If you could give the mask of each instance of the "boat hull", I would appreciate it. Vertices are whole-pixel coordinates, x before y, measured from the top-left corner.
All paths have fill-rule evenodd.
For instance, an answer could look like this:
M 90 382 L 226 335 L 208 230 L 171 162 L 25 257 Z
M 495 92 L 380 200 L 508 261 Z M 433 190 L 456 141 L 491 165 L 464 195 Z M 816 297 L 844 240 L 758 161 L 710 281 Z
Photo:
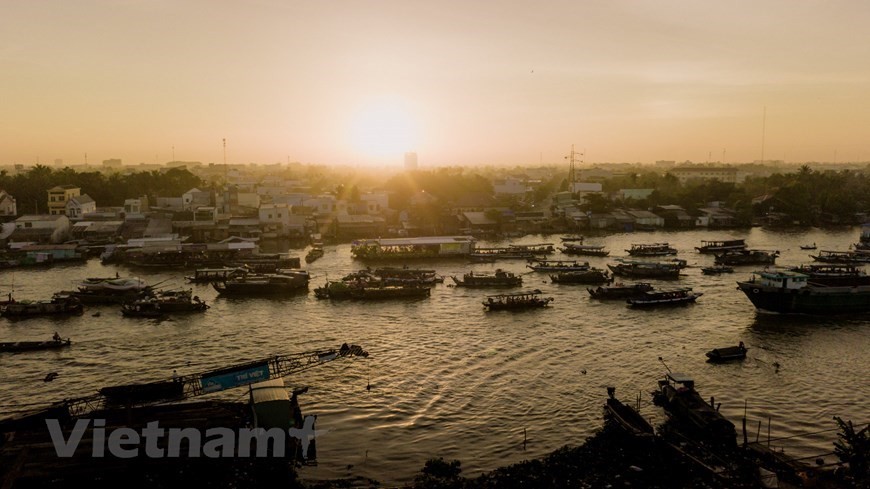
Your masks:
M 642 297 L 638 298 L 628 299 L 627 302 L 632 308 L 643 308 L 664 307 L 686 305 L 694 303 L 701 293 L 694 294 L 685 297 L 666 299 L 646 299 Z
M 736 446 L 736 430 L 734 424 L 726 419 L 712 406 L 704 401 L 695 389 L 676 388 L 670 385 L 664 387 L 654 398 L 654 402 L 662 407 L 670 418 L 682 424 L 695 434 L 710 441 L 730 446 Z
M 747 354 L 747 348 L 736 346 L 732 346 L 732 347 L 718 348 L 705 352 L 709 363 L 718 363 L 741 360 L 745 359 Z
M 59 315 L 78 315 L 82 314 L 84 309 L 82 303 L 77 300 L 65 300 L 48 302 L 44 301 L 38 302 L 14 302 L 6 305 L 0 315 L 11 318 L 22 318 Z
M 14 352 L 31 351 L 63 348 L 71 345 L 71 340 L 68 339 L 60 341 L 51 340 L 47 341 L 34 341 L 6 342 L 0 343 L 0 352 Z
M 854 314 L 870 312 L 870 286 L 812 287 L 806 287 L 799 289 L 785 289 L 763 285 L 751 282 L 738 282 L 738 286 L 760 313 L 786 314 L 831 315 L 840 314 Z
M 637 436 L 654 436 L 654 428 L 647 420 L 631 407 L 614 398 L 607 398 L 604 408 L 605 412 L 605 417 L 613 421 L 630 435 Z
M 599 284 L 611 282 L 611 278 L 603 271 L 589 271 L 587 272 L 561 272 L 554 275 L 550 275 L 550 278 L 553 283 L 566 284 Z
M 648 291 L 654 290 L 650 284 L 637 284 L 630 287 L 617 286 L 611 287 L 599 287 L 595 289 L 586 288 L 592 298 L 603 300 L 616 300 L 625 299 L 642 296 Z

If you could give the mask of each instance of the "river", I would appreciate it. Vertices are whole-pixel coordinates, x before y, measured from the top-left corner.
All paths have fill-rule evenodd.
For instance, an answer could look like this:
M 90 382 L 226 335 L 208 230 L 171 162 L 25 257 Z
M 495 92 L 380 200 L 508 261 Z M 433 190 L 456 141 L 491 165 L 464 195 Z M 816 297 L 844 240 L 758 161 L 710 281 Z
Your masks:
M 339 346 L 344 342 L 362 345 L 370 354 L 369 358 L 340 359 L 285 379 L 289 385 L 311 387 L 300 399 L 304 414 L 318 415 L 318 465 L 300 469 L 300 477 L 314 479 L 364 475 L 392 485 L 410 481 L 430 456 L 462 460 L 463 475 L 471 476 L 511 463 L 539 457 L 566 444 L 579 444 L 601 427 L 606 386 L 615 386 L 619 398 L 630 402 L 641 394 L 641 413 L 657 423 L 664 420 L 661 410 L 650 403 L 650 393 L 667 368 L 692 375 L 702 396 L 713 397 L 737 427 L 746 409 L 751 439 L 773 437 L 795 436 L 772 444 L 797 457 L 831 452 L 836 435 L 835 415 L 861 423 L 868 423 L 870 317 L 811 318 L 759 315 L 735 283 L 749 278 L 755 266 L 738 267 L 735 274 L 704 276 L 699 268 L 713 263 L 713 256 L 696 253 L 701 240 L 745 238 L 750 248 L 781 250 L 777 265 L 796 265 L 812 261 L 799 245 L 815 242 L 820 249 L 844 250 L 859 239 L 860 228 L 829 230 L 772 231 L 760 228 L 720 231 L 641 232 L 587 238 L 587 244 L 606 244 L 612 257 L 564 257 L 557 253 L 549 259 L 581 259 L 603 269 L 633 243 L 669 242 L 689 264 L 682 278 L 666 285 L 684 285 L 704 294 L 693 306 L 637 311 L 623 303 L 591 301 L 584 285 L 553 285 L 546 274 L 530 271 L 523 260 L 473 265 L 463 260 L 418 262 L 411 267 L 431 268 L 448 278 L 425 299 L 370 303 L 318 301 L 311 292 L 284 299 L 230 299 L 219 297 L 209 284 L 187 285 L 182 272 L 162 272 L 103 265 L 95 258 L 84 265 L 2 272 L 0 294 L 14 284 L 16 299 L 45 299 L 89 276 L 139 276 L 168 288 L 189 288 L 212 307 L 204 314 L 159 321 L 121 317 L 118 307 L 90 307 L 80 318 L 0 320 L 0 341 L 47 339 L 56 331 L 74 341 L 70 349 L 0 355 L 0 414 L 6 415 L 66 398 L 90 395 L 102 386 L 169 378 L 174 368 L 182 375 L 276 354 Z M 486 312 L 480 302 L 489 290 L 454 288 L 449 276 L 497 268 L 524 274 L 524 289 L 537 288 L 554 300 L 548 308 L 524 312 Z M 366 266 L 350 256 L 350 244 L 327 246 L 325 256 L 307 267 L 312 276 L 310 289 Z M 748 358 L 739 364 L 706 364 L 704 352 L 715 347 L 735 345 L 742 340 L 749 348 Z M 559 236 L 528 236 L 511 242 L 559 244 Z M 244 400 L 246 389 L 234 389 L 209 396 Z M 42 382 L 51 370 L 59 374 L 53 382 Z M 481 242 L 480 246 L 500 246 L 506 242 Z M 826 430 L 813 436 L 796 436 Z

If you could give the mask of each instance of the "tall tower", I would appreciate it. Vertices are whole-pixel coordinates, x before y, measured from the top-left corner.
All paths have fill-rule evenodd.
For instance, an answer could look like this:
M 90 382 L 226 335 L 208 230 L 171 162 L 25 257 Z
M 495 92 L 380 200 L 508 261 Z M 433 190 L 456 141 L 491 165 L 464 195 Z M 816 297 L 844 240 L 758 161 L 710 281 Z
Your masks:
M 575 152 L 574 145 L 572 145 L 571 153 L 564 158 L 569 160 L 569 171 L 568 178 L 569 190 L 574 193 L 574 185 L 576 182 L 576 172 L 575 163 L 578 156 L 583 156 L 583 153 L 579 153 Z
M 406 152 L 404 155 L 404 166 L 406 170 L 416 170 L 418 165 L 417 156 L 416 152 Z

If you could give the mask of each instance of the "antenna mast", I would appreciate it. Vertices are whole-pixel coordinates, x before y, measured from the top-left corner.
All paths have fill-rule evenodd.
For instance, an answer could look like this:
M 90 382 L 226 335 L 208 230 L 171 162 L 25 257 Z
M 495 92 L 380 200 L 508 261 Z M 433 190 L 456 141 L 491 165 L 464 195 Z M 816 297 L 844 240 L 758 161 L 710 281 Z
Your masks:
M 762 137 L 761 158 L 761 163 L 763 166 L 764 162 L 764 149 L 765 143 L 766 121 L 766 106 L 764 106 L 763 119 Z

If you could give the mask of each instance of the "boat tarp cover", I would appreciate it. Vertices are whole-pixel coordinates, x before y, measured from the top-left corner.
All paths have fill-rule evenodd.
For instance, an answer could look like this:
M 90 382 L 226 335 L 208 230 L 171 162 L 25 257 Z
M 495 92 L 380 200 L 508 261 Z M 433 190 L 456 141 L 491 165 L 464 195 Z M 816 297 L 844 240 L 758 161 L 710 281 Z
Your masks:
M 275 427 L 286 429 L 293 426 L 294 419 L 292 405 L 284 384 L 283 378 L 276 378 L 251 385 L 251 398 L 256 419 L 256 426 L 267 429 Z
M 693 382 L 693 378 L 686 374 L 682 373 L 675 373 L 677 372 L 668 374 L 668 375 L 674 382 L 683 383 L 689 382 Z

